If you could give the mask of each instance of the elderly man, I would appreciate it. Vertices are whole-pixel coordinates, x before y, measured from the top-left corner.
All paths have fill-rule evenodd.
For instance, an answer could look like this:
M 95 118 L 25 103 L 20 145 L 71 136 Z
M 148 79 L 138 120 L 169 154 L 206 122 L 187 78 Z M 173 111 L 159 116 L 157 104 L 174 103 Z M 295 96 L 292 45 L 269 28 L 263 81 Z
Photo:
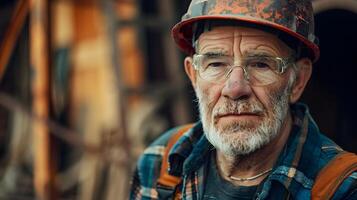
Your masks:
M 175 128 L 167 132 L 150 146 L 140 158 L 132 184 L 131 199 L 296 199 L 357 199 L 357 175 L 354 168 L 357 164 L 355 155 L 343 152 L 337 145 L 320 133 L 319 129 L 309 114 L 307 106 L 297 103 L 311 75 L 312 65 L 319 57 L 319 49 L 315 42 L 312 6 L 310 1 L 304 0 L 300 1 L 268 0 L 259 1 L 243 0 L 192 0 L 190 7 L 180 23 L 173 28 L 173 37 L 180 48 L 189 55 L 184 62 L 185 70 L 195 90 L 198 101 L 201 120 L 193 125 Z M 331 186 L 336 178 L 338 183 Z M 338 172 L 339 167 L 345 169 Z

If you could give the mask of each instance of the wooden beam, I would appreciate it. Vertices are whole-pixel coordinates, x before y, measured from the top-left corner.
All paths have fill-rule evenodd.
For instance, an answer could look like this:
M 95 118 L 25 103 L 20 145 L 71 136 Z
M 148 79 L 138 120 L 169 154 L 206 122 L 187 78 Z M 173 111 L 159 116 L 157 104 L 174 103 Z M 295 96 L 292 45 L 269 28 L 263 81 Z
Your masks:
M 16 45 L 16 42 L 18 37 L 25 22 L 26 16 L 28 15 L 29 9 L 29 4 L 28 0 L 18 0 L 18 2 L 15 8 L 7 29 L 5 33 L 3 41 L 1 41 L 0 46 L 0 80 L 1 80 L 4 74 L 12 53 Z
M 50 66 L 49 27 L 48 23 L 49 13 L 49 4 L 48 0 L 30 0 L 30 61 L 33 73 L 31 84 L 32 89 L 33 103 L 32 107 L 34 115 L 46 120 L 49 116 L 49 88 L 50 82 L 49 77 L 50 71 L 49 64 Z M 55 174 L 54 159 L 50 160 L 54 149 L 51 148 L 51 139 L 48 128 L 43 121 L 34 121 L 32 125 L 34 154 L 34 182 L 37 198 L 43 200 L 49 200 L 47 199 L 56 200 Z

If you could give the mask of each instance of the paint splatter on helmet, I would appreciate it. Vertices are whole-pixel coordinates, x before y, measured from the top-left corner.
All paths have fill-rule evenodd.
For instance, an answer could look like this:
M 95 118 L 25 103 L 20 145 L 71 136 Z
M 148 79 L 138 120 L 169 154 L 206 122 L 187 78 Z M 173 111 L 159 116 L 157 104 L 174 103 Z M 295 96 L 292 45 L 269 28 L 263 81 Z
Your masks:
M 214 21 L 228 21 L 237 23 L 246 26 L 251 26 L 255 28 L 259 28 L 265 30 L 274 30 L 279 32 L 287 43 L 295 43 L 288 46 L 301 46 L 301 52 L 304 56 L 308 57 L 313 61 L 317 61 L 319 57 L 320 51 L 317 43 L 317 39 L 314 34 L 314 22 L 312 5 L 310 0 L 192 0 L 187 12 L 182 18 L 181 22 L 177 23 L 172 30 L 172 36 L 179 47 L 186 53 L 192 55 L 194 52 L 193 40 L 198 38 L 195 32 L 197 24 L 201 22 Z

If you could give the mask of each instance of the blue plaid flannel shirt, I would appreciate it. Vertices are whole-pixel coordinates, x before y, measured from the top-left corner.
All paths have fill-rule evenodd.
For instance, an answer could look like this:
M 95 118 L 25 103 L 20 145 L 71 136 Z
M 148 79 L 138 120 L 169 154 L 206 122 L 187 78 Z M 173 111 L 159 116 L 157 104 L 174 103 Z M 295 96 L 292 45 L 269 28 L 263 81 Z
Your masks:
M 314 184 L 314 180 L 321 168 L 337 154 L 343 150 L 328 138 L 321 134 L 317 126 L 310 115 L 307 106 L 300 104 L 291 105 L 294 123 L 287 143 L 284 149 L 281 153 L 274 167 L 272 172 L 258 188 L 256 199 L 261 200 L 284 200 L 289 199 L 304 200 L 311 199 L 311 190 Z M 205 173 L 205 161 L 212 147 L 203 134 L 202 125 L 198 122 L 180 138 L 172 148 L 169 154 L 169 173 L 183 178 L 177 189 L 181 192 L 181 198 L 187 200 L 202 199 L 204 189 Z M 159 177 L 162 159 L 166 145 L 171 135 L 177 132 L 178 128 L 174 128 L 165 133 L 146 149 L 139 159 L 135 173 L 132 180 L 130 195 L 130 200 L 172 199 L 172 195 L 169 190 L 165 192 L 162 188 L 158 187 L 157 181 Z M 357 200 L 357 172 L 355 172 L 344 181 L 333 196 L 333 200 L 341 199 L 352 200 Z

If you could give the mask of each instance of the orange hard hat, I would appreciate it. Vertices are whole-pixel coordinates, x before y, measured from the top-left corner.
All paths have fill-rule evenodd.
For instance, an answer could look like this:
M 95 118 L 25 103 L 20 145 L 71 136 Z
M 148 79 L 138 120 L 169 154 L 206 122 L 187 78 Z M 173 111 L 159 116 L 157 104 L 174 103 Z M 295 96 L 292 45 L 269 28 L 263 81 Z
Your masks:
M 177 23 L 172 30 L 172 35 L 179 48 L 186 53 L 191 55 L 195 52 L 193 43 L 193 39 L 195 32 L 194 25 L 203 21 L 230 21 L 237 22 L 241 24 L 250 25 L 257 28 L 274 30 L 282 34 L 291 43 L 299 43 L 303 55 L 308 57 L 313 61 L 317 61 L 320 54 L 316 36 L 314 34 L 314 21 L 312 5 L 310 0 L 192 0 L 187 12 L 182 18 L 181 22 Z

